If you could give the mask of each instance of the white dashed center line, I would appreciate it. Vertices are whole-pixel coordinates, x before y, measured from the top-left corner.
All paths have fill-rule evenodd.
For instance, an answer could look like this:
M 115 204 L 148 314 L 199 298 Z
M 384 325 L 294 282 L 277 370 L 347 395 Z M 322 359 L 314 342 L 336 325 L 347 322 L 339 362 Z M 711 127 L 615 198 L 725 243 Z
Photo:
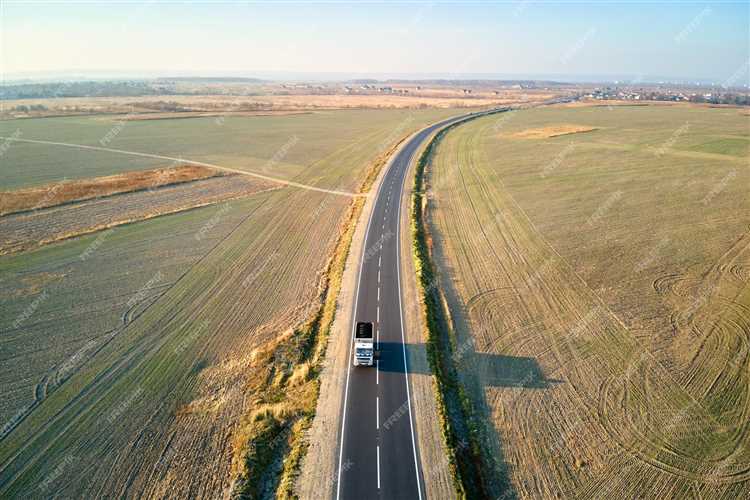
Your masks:
M 376 397 L 376 429 L 380 430 L 379 429 L 379 397 Z
M 379 490 L 381 486 L 380 483 L 380 461 L 379 444 L 376 449 L 377 457 L 377 487 Z

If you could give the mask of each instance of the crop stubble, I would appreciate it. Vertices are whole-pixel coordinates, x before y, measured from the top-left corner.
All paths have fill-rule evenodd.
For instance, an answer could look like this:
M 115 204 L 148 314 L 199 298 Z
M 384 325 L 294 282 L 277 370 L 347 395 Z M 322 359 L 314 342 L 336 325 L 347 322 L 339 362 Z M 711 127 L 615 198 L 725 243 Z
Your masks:
M 726 136 L 747 141 L 748 122 L 733 110 L 640 107 L 636 109 L 525 110 L 503 125 L 508 133 L 542 127 L 547 123 L 578 123 L 601 129 L 578 136 L 538 140 L 497 137 L 497 118 L 488 117 L 453 130 L 441 144 L 431 170 L 432 220 L 436 253 L 459 342 L 456 361 L 486 423 L 486 462 L 497 478 L 508 475 L 517 496 L 599 498 L 609 495 L 654 498 L 737 498 L 749 494 L 750 456 L 748 449 L 748 343 L 750 331 L 748 179 L 747 158 L 733 149 L 707 157 L 704 146 Z M 690 124 L 683 136 L 670 140 L 685 122 Z

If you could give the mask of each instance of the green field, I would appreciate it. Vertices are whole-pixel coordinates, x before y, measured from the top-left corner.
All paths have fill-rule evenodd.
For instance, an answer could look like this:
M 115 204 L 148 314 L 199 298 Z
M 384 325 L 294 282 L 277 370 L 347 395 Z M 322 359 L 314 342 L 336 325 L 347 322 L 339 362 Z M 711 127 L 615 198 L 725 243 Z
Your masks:
M 365 110 L 323 111 L 296 115 L 244 117 L 172 119 L 121 121 L 121 116 L 70 117 L 0 121 L 0 136 L 76 144 L 147 153 L 213 163 L 223 166 L 259 172 L 287 179 L 298 176 L 306 182 L 316 182 L 315 164 L 338 161 L 351 161 L 358 151 L 372 152 L 372 148 L 383 148 L 419 125 L 455 114 L 453 110 Z M 12 142 L 0 160 L 0 190 L 64 180 L 107 175 L 130 170 L 152 168 L 166 163 L 162 160 L 30 143 Z M 330 179 L 335 186 L 339 181 L 351 188 L 355 177 L 338 176 Z
M 482 423 L 487 488 L 497 496 L 506 495 L 505 484 L 511 484 L 511 494 L 523 498 L 743 498 L 750 494 L 750 394 L 748 390 L 750 362 L 750 180 L 750 118 L 735 109 L 645 106 L 603 107 L 539 108 L 485 117 L 453 129 L 440 144 L 429 170 L 430 224 L 441 282 L 449 305 L 459 356 L 455 361 Z M 566 124 L 595 129 L 590 132 L 535 139 L 523 138 L 521 132 Z
M 299 325 L 320 308 L 320 277 L 339 237 L 353 198 L 288 187 L 234 201 L 120 227 L 0 259 L 0 294 L 4 303 L 0 324 L 0 381 L 4 432 L 0 440 L 0 495 L 63 496 L 217 496 L 231 486 L 234 432 L 242 416 L 253 411 L 257 395 L 245 392 L 253 377 L 253 350 Z M 362 181 L 369 165 L 396 141 L 422 125 L 453 113 L 450 109 L 416 111 L 348 111 L 279 117 L 228 118 L 220 127 L 210 120 L 164 120 L 128 123 L 108 147 L 192 158 L 242 168 L 268 167 L 267 173 L 322 187 L 354 190 Z M 51 146 L 13 144 L 2 161 L 4 188 L 155 166 L 149 162 L 129 163 L 131 157 Z M 23 127 L 22 137 L 93 145 L 110 125 L 93 118 L 31 120 L 2 123 L 6 130 Z M 281 160 L 268 163 L 295 135 L 297 139 Z

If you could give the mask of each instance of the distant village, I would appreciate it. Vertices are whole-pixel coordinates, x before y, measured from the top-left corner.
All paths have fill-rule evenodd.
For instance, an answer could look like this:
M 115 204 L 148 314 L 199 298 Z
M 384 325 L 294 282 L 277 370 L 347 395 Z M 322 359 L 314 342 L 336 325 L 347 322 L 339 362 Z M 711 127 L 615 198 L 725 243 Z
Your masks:
M 315 92 L 334 92 L 338 89 L 348 94 L 355 94 L 359 93 L 366 94 L 380 93 L 384 94 L 405 95 L 412 93 L 418 93 L 425 88 L 421 85 L 413 85 L 408 88 L 404 86 L 395 87 L 390 85 L 369 83 L 355 84 L 346 84 L 340 87 L 336 84 L 331 85 L 302 83 L 290 84 L 281 84 L 282 88 L 289 90 L 305 90 Z M 457 89 L 465 95 L 469 96 L 473 94 L 474 90 L 470 88 L 459 88 Z M 506 89 L 521 89 L 526 87 L 519 84 L 503 86 Z M 498 90 L 494 90 L 494 95 L 499 95 L 502 93 Z
M 701 89 L 685 89 L 681 88 L 675 89 L 622 87 L 598 87 L 584 94 L 583 97 L 598 100 L 621 100 L 644 101 L 667 101 L 724 104 L 741 105 L 745 106 L 750 105 L 750 94 L 736 91 L 719 90 L 715 88 Z

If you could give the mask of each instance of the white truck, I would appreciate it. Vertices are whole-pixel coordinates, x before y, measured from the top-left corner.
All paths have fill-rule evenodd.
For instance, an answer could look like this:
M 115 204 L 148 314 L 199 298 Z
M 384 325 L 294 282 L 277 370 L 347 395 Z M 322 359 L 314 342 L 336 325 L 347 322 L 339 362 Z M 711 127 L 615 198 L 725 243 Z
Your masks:
M 355 354 L 353 362 L 354 366 L 373 366 L 375 357 L 374 338 L 374 328 L 372 322 L 357 322 L 355 332 Z

